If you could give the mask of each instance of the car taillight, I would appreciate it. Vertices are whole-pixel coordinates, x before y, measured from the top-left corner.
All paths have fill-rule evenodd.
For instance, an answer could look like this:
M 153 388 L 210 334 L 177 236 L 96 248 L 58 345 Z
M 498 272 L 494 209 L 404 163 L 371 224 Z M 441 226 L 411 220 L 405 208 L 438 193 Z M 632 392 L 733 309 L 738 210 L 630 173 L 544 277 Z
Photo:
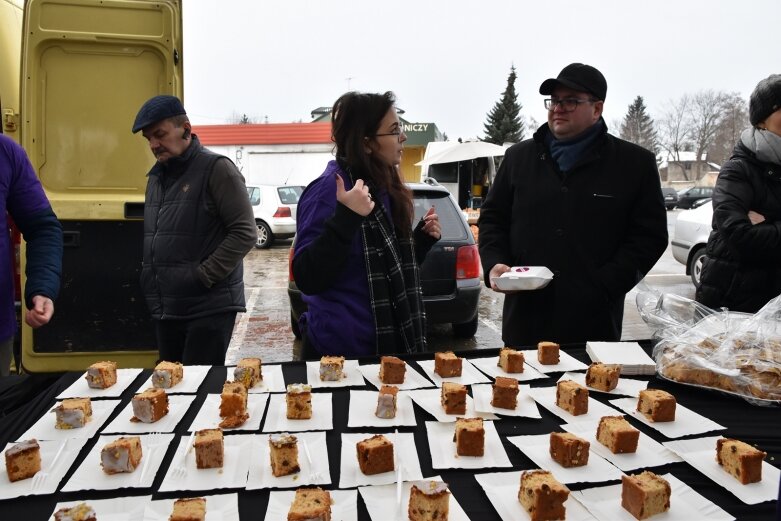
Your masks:
M 456 280 L 478 278 L 480 270 L 480 259 L 477 245 L 460 246 L 457 253 L 456 272 Z
M 294 249 L 292 246 L 289 251 L 288 267 L 289 269 L 289 281 L 294 281 L 294 277 L 292 267 L 292 262 L 294 255 Z
M 273 217 L 277 218 L 284 217 L 292 217 L 291 209 L 289 207 L 285 206 L 279 206 L 273 216 Z

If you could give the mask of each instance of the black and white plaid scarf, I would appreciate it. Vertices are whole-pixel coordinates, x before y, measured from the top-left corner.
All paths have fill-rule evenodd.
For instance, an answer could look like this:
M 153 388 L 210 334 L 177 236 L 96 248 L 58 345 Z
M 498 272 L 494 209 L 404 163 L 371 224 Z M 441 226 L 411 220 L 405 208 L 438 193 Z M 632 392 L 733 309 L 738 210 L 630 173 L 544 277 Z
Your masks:
M 373 211 L 363 222 L 361 226 L 364 248 L 364 255 L 369 281 L 369 295 L 375 322 L 377 354 L 386 354 L 402 352 L 410 353 L 422 352 L 426 349 L 425 329 L 425 316 L 418 265 L 415 256 L 413 238 L 398 238 L 388 220 L 382 204 L 375 198 L 376 205 Z

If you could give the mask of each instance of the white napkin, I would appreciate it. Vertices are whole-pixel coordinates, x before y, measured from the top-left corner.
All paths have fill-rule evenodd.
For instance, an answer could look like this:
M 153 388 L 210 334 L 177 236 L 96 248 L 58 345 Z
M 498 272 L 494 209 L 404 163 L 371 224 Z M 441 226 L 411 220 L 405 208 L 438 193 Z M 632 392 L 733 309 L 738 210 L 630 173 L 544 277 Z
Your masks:
M 201 408 L 189 428 L 188 432 L 197 430 L 219 428 L 219 425 L 223 419 L 219 414 L 219 409 L 221 402 L 221 394 L 208 394 Z M 248 394 L 247 406 L 247 410 L 249 417 L 243 425 L 224 430 L 227 432 L 232 431 L 259 431 L 264 411 L 269 398 L 268 394 L 253 393 L 255 394 Z
M 258 384 L 248 390 L 249 394 L 266 393 L 285 393 L 286 387 L 282 369 L 280 364 L 267 365 L 263 364 L 261 370 L 263 378 Z M 226 375 L 228 380 L 234 380 L 234 370 L 236 366 L 228 366 Z
M 202 365 L 192 366 L 183 366 L 183 376 L 181 381 L 174 386 L 168 389 L 164 389 L 167 394 L 192 394 L 197 393 L 212 366 L 206 366 Z M 154 387 L 152 381 L 152 374 L 139 388 L 143 390 Z
M 312 403 L 312 419 L 287 419 L 286 394 L 272 394 L 269 401 L 269 405 L 262 431 L 263 433 L 280 432 L 294 432 L 324 430 L 332 430 L 333 424 L 332 393 L 312 393 L 311 397 Z
M 669 482 L 671 488 L 670 509 L 663 514 L 659 514 L 657 518 L 672 521 L 710 520 L 719 521 L 727 521 L 735 519 L 722 509 L 699 494 L 670 473 L 660 476 Z M 635 517 L 622 507 L 621 502 L 622 484 L 612 485 L 592 488 L 570 493 L 579 501 L 584 504 L 599 521 L 636 521 Z
M 49 521 L 54 521 L 54 513 L 63 508 L 71 508 L 82 503 L 89 505 L 95 512 L 96 518 L 102 521 L 106 520 L 111 521 L 135 521 L 143 518 L 145 509 L 147 505 L 151 500 L 152 496 L 135 496 L 98 500 L 93 499 L 61 502 L 57 503 L 51 516 Z
M 404 382 L 401 384 L 391 384 L 396 386 L 401 390 L 408 390 L 433 387 L 434 385 L 409 364 L 407 364 L 406 369 Z M 358 366 L 365 379 L 377 389 L 381 388 L 383 384 L 379 379 L 380 364 L 369 364 Z
M 675 453 L 667 449 L 641 431 L 639 435 L 636 453 L 613 454 L 611 450 L 595 439 L 598 426 L 598 422 L 590 424 L 582 423 L 561 425 L 561 428 L 590 442 L 590 450 L 596 454 L 607 460 L 620 469 L 625 472 L 664 465 L 682 461 Z
M 262 434 L 253 436 L 253 458 L 250 464 L 248 481 L 246 486 L 247 490 L 274 488 L 295 488 L 306 485 L 327 485 L 331 483 L 330 472 L 325 432 L 306 432 L 294 434 L 298 440 L 298 463 L 300 468 L 299 472 L 284 476 L 276 477 L 271 473 L 269 442 L 269 434 Z M 305 443 L 312 460 L 312 467 L 309 463 L 303 445 Z M 311 479 L 312 470 L 320 473 L 319 479 Z
M 441 387 L 443 382 L 453 382 L 468 385 L 476 383 L 486 383 L 491 381 L 465 358 L 462 358 L 462 375 L 459 377 L 451 377 L 443 378 L 434 372 L 435 360 L 421 360 L 416 363 L 422 368 L 426 375 L 437 387 Z
M 47 477 L 38 490 L 32 491 L 33 477 L 13 482 L 8 479 L 5 458 L 0 458 L 2 467 L 0 469 L 0 500 L 32 495 L 54 494 L 59 483 L 73 464 L 79 453 L 87 442 L 87 438 L 74 438 L 54 441 L 38 441 L 40 449 L 41 461 L 41 471 L 49 473 Z M 3 452 L 13 445 L 9 444 L 4 447 Z
M 233 494 L 198 496 L 193 497 L 203 497 L 206 501 L 206 521 L 239 521 L 238 495 L 234 492 Z M 151 501 L 147 504 L 143 514 L 143 521 L 168 521 L 173 510 L 173 506 L 176 499 L 163 499 Z M 99 521 L 103 521 L 103 517 L 98 517 Z M 139 518 L 135 516 L 134 520 Z
M 647 355 L 640 345 L 636 342 L 603 342 L 589 341 L 586 345 L 586 351 L 592 361 L 607 364 L 619 364 L 622 366 L 621 375 L 655 375 L 656 367 L 655 361 Z
M 392 471 L 371 475 L 365 475 L 360 469 L 357 458 L 356 446 L 358 442 L 372 437 L 377 433 L 342 433 L 341 439 L 342 443 L 341 450 L 340 477 L 339 488 L 350 488 L 362 485 L 382 485 L 396 483 L 396 473 Z M 413 433 L 383 433 L 383 435 L 393 443 L 395 459 L 402 469 L 402 480 L 421 480 L 422 476 L 418 455 Z
M 688 435 L 699 434 L 716 430 L 723 430 L 727 428 L 677 403 L 676 408 L 675 420 L 671 422 L 652 422 L 646 418 L 643 414 L 636 410 L 638 398 L 621 398 L 623 399 L 610 400 L 609 402 L 645 424 L 653 428 L 668 438 L 677 438 Z
M 476 474 L 475 478 L 486 494 L 503 521 L 526 521 L 530 519 L 529 515 L 518 500 L 518 493 L 520 489 L 520 477 L 523 471 L 512 471 L 508 472 L 500 472 Z M 571 494 L 564 504 L 567 521 L 595 521 L 594 517 Z
M 586 370 L 588 366 L 577 360 L 562 349 L 559 350 L 559 363 L 552 365 L 545 365 L 538 362 L 537 355 L 537 349 L 533 350 L 526 350 L 522 351 L 524 355 L 525 363 L 531 366 L 540 372 L 545 373 Z
M 358 517 L 357 512 L 357 490 L 329 490 L 332 502 L 331 507 L 331 521 L 357 521 Z M 287 516 L 291 506 L 295 497 L 295 491 L 270 491 L 267 509 L 265 514 L 264 521 L 287 521 Z
M 648 382 L 630 378 L 620 377 L 616 388 L 606 392 L 586 385 L 586 373 L 567 372 L 563 374 L 559 381 L 566 380 L 571 380 L 589 389 L 589 392 L 593 392 L 604 393 L 612 395 L 619 395 L 637 397 L 640 391 L 647 389 Z
M 472 364 L 485 374 L 493 378 L 500 376 L 514 378 L 520 381 L 527 381 L 537 379 L 547 378 L 548 376 L 538 371 L 528 364 L 524 363 L 524 371 L 521 373 L 508 373 L 498 366 L 498 355 L 492 357 L 476 358 L 470 360 Z
M 506 416 L 537 418 L 542 418 L 536 403 L 529 393 L 530 386 L 526 385 L 520 385 L 516 408 L 513 410 L 494 407 L 491 403 L 493 392 L 491 384 L 471 385 L 475 411 L 479 413 L 491 413 Z
M 781 470 L 764 460 L 762 464 L 762 478 L 760 482 L 744 485 L 720 466 L 716 458 L 716 447 L 719 436 L 666 442 L 664 446 L 674 451 L 688 463 L 734 495 L 743 502 L 750 505 L 777 499 L 779 478 L 781 478 Z
M 106 474 L 101 468 L 101 452 L 104 446 L 121 437 L 120 435 L 101 435 L 96 443 L 66 484 L 62 487 L 61 492 L 70 492 L 84 490 L 114 490 L 124 488 L 150 488 L 174 435 L 170 434 L 145 434 L 140 436 L 142 451 L 142 459 L 135 471 L 130 473 Z
M 379 418 L 375 414 L 379 391 L 363 391 L 351 390 L 349 401 L 348 428 L 365 427 L 377 427 L 384 428 L 398 426 L 416 426 L 416 421 L 412 399 L 404 390 L 397 393 L 397 409 L 395 418 Z
M 180 395 L 169 395 L 169 412 L 155 423 L 134 422 L 130 421 L 133 416 L 132 403 L 128 402 L 126 406 L 103 431 L 104 434 L 121 433 L 135 434 L 150 433 L 173 432 L 177 426 L 189 409 L 196 396 L 187 394 Z
M 407 392 L 408 395 L 422 408 L 437 419 L 440 422 L 455 422 L 458 417 L 479 417 L 486 419 L 495 420 L 500 418 L 489 412 L 476 412 L 473 399 L 468 394 L 466 397 L 466 412 L 463 414 L 447 414 L 441 404 L 441 388 L 433 389 L 421 389 Z
M 565 484 L 585 482 L 601 482 L 621 479 L 621 471 L 593 451 L 594 442 L 582 436 L 580 436 L 591 443 L 588 464 L 577 467 L 564 467 L 550 457 L 550 433 L 541 435 L 528 435 L 508 437 L 508 440 L 516 446 L 540 468 L 552 472 L 558 481 Z
M 558 416 L 568 423 L 584 422 L 591 423 L 598 422 L 601 417 L 618 415 L 618 411 L 608 406 L 589 396 L 588 401 L 588 412 L 581 415 L 573 415 L 564 409 L 556 405 L 556 386 L 530 388 L 529 393 L 539 405 L 541 405 L 557 416 Z
M 307 383 L 314 388 L 346 387 L 357 386 L 365 386 L 364 378 L 359 369 L 359 365 L 357 360 L 345 360 L 343 367 L 343 378 L 339 381 L 324 381 L 320 380 L 320 361 L 306 361 Z
M 73 438 L 91 438 L 105 423 L 108 418 L 119 404 L 120 400 L 110 399 L 112 400 L 99 400 L 91 401 L 92 415 L 91 421 L 87 422 L 84 427 L 73 429 L 55 429 L 56 414 L 50 410 L 46 413 L 31 427 L 21 436 L 19 437 L 17 441 L 34 438 L 38 440 L 61 440 Z
M 184 459 L 186 471 L 184 478 L 178 479 L 173 475 L 172 470 L 180 465 L 187 447 L 189 437 L 180 437 L 178 446 L 170 465 L 160 486 L 158 492 L 186 491 L 208 491 L 225 488 L 245 488 L 247 481 L 248 471 L 250 463 L 256 456 L 252 450 L 252 444 L 253 436 L 233 434 L 224 436 L 224 456 L 222 468 L 198 469 L 196 463 L 195 448 L 191 450 Z
M 402 521 L 408 521 L 408 508 L 412 482 L 403 482 L 401 490 L 401 505 L 396 504 L 396 484 L 357 487 L 362 496 L 372 521 L 387 521 L 391 519 Z M 469 521 L 469 518 L 451 491 L 449 503 L 449 510 L 448 521 Z M 443 481 L 440 476 L 432 476 L 423 480 Z M 395 517 L 390 513 L 396 511 Z
M 58 399 L 83 397 L 96 398 L 118 398 L 136 379 L 141 373 L 143 369 L 137 368 L 130 368 L 128 369 L 117 369 L 117 382 L 109 388 L 103 389 L 94 389 L 89 387 L 85 378 L 86 371 L 70 386 L 56 397 Z
M 445 423 L 426 421 L 426 429 L 432 461 L 432 468 L 439 469 L 457 468 L 462 469 L 478 469 L 498 467 L 508 467 L 512 466 L 493 422 L 489 421 L 484 421 L 485 438 L 484 453 L 483 457 L 463 456 L 457 455 L 454 438 L 455 428 L 455 423 Z

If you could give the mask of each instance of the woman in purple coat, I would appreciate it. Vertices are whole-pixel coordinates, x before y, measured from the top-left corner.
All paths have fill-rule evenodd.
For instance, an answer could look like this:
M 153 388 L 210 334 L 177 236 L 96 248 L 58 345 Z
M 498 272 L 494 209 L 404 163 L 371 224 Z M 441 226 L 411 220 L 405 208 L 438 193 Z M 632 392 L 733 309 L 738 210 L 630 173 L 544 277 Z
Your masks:
M 413 208 L 411 191 L 405 186 L 399 172 L 405 136 L 395 105 L 393 93 L 377 94 L 349 92 L 337 99 L 332 112 L 332 139 L 335 144 L 336 159 L 329 162 L 323 174 L 305 189 L 298 204 L 296 245 L 292 266 L 294 277 L 308 308 L 299 320 L 303 341 L 303 358 L 316 358 L 323 355 L 363 356 L 403 352 L 419 352 L 425 349 L 425 317 L 418 269 L 429 249 L 440 237 L 440 224 L 433 207 L 413 229 Z

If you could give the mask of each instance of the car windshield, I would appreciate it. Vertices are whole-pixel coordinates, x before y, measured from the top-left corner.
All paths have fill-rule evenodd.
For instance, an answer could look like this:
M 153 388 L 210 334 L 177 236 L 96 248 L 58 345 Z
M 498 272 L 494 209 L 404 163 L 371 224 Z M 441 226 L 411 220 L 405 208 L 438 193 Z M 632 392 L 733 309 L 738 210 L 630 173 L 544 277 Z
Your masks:
M 277 188 L 277 189 L 281 203 L 283 204 L 294 205 L 298 203 L 299 199 L 304 188 L 303 186 L 285 186 Z
M 413 196 L 414 212 L 415 212 L 414 221 L 415 225 L 431 207 L 435 205 L 435 210 L 439 218 L 441 229 L 441 240 L 446 241 L 450 241 L 463 240 L 467 239 L 466 231 L 461 213 L 449 198 L 449 194 L 444 192 L 426 191 L 415 191 Z

